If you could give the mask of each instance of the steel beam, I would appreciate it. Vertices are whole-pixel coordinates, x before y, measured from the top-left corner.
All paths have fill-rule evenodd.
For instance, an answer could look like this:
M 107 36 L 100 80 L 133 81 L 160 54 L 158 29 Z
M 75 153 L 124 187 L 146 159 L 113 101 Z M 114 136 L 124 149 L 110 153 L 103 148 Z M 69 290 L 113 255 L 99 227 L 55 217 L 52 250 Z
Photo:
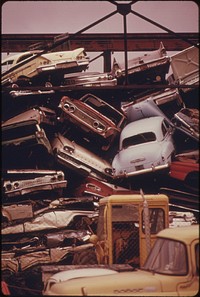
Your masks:
M 199 33 L 176 33 L 181 37 L 179 38 L 168 33 L 127 33 L 127 51 L 151 51 L 159 48 L 160 41 L 162 41 L 167 51 L 179 51 L 184 49 L 190 46 L 186 41 L 181 39 L 187 39 L 193 43 L 198 44 Z M 124 33 L 110 34 L 105 33 L 99 34 L 87 34 L 83 33 L 78 35 L 74 37 L 73 34 L 69 34 L 69 40 L 65 42 L 54 50 L 65 50 L 74 49 L 80 47 L 84 47 L 87 52 L 124 51 Z M 48 44 L 48 42 L 52 42 L 54 38 L 60 34 L 1 34 L 1 52 L 16 52 L 27 51 L 28 47 L 36 43 L 43 42 L 44 44 Z

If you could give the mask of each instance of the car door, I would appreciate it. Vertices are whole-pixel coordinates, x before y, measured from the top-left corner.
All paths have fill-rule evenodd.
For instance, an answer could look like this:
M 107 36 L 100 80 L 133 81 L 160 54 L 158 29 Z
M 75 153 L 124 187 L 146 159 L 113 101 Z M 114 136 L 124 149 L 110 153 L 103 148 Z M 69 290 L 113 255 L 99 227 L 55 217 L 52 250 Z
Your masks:
M 171 162 L 172 156 L 174 155 L 175 149 L 173 138 L 173 134 L 174 130 L 172 126 L 164 119 L 161 125 L 161 129 L 163 134 L 162 149 L 162 156 L 164 157 L 165 161 Z

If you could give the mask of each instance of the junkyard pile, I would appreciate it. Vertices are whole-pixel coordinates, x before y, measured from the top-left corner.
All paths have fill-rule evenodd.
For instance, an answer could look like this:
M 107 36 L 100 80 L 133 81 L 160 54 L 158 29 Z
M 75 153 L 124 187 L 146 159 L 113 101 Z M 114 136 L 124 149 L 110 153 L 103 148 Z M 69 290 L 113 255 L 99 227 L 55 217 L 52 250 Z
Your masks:
M 129 61 L 128 66 L 128 85 L 141 85 L 141 88 L 125 88 L 125 68 L 115 61 L 111 73 L 92 73 L 88 71 L 89 61 L 83 54 L 84 66 L 80 67 L 81 61 L 80 57 L 62 71 L 48 72 L 44 76 L 41 67 L 33 79 L 24 75 L 14 77 L 11 70 L 2 84 L 2 188 L 3 192 L 2 221 L 2 275 L 8 284 L 12 294 L 21 295 L 39 295 L 42 289 L 42 283 L 37 279 L 41 264 L 75 264 L 74 255 L 81 246 L 88 243 L 89 236 L 95 232 L 98 216 L 98 200 L 114 193 L 136 193 L 141 187 L 147 193 L 163 192 L 168 194 L 173 204 L 184 207 L 197 214 L 198 206 L 199 127 L 198 86 L 194 87 L 198 69 L 195 73 L 195 77 L 181 81 L 178 68 L 173 67 L 176 56 L 169 57 L 161 43 L 161 49 Z M 173 176 L 173 166 L 183 164 L 185 172 L 191 173 L 187 179 Z M 158 147 L 162 147 L 161 160 L 154 160 L 156 154 L 160 155 L 158 149 L 152 145 L 154 140 L 160 142 Z M 198 48 L 190 47 L 187 51 L 198 52 Z M 163 131 L 164 139 L 159 140 L 160 134 L 159 130 Z M 180 88 L 181 84 L 188 84 L 189 88 Z M 160 89 L 155 88 L 160 84 L 167 86 Z M 166 76 L 172 66 L 172 75 Z M 146 148 L 146 142 L 152 143 Z M 135 146 L 140 145 L 139 152 Z M 190 164 L 194 169 L 189 169 Z

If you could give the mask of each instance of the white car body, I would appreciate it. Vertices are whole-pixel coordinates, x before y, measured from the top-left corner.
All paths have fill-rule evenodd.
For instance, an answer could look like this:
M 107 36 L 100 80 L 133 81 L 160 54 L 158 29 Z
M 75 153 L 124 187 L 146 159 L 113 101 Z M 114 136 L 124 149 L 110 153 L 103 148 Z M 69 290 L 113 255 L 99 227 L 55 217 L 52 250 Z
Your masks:
M 120 145 L 118 154 L 114 158 L 112 163 L 113 171 L 113 178 L 121 178 L 133 176 L 151 172 L 168 168 L 171 161 L 172 156 L 175 152 L 175 148 L 172 136 L 172 128 L 163 117 L 158 116 L 143 119 L 133 122 L 129 123 L 122 131 L 120 137 Z
M 85 176 L 90 176 L 98 179 L 102 179 L 106 180 L 108 179 L 112 179 L 112 167 L 110 163 L 83 147 L 61 135 L 60 133 L 56 133 L 55 138 L 51 142 L 52 148 L 57 162 L 63 165 L 67 168 L 80 175 Z
M 89 64 L 89 57 L 85 53 L 83 48 L 78 48 L 71 51 L 53 52 L 40 55 L 41 51 L 29 51 L 10 56 L 3 60 L 1 64 L 2 68 L 2 85 L 9 83 L 15 83 L 19 79 L 24 77 L 29 78 L 34 78 L 40 75 L 44 76 L 49 74 L 54 75 L 55 73 L 62 72 L 66 73 L 71 71 L 73 68 L 73 71 L 79 71 L 86 70 Z
M 166 118 L 170 122 L 175 113 L 179 112 L 185 105 L 179 93 L 178 89 L 171 89 L 167 88 L 163 90 L 155 92 L 139 98 L 133 101 L 122 104 L 121 109 L 126 115 L 129 122 L 135 121 L 140 119 L 155 116 L 162 116 Z
M 158 49 L 144 54 L 132 59 L 128 60 L 128 67 L 127 72 L 128 70 L 129 83 L 150 83 L 148 82 L 154 83 L 158 83 L 165 82 L 165 77 L 166 73 L 168 73 L 170 65 L 170 58 L 167 54 L 166 49 L 161 41 Z M 125 62 L 119 62 L 114 59 L 113 62 L 112 70 L 111 72 L 113 76 L 117 77 L 118 81 L 118 84 L 122 84 L 124 82 L 125 72 Z
M 194 46 L 185 49 L 175 54 L 170 57 L 171 61 L 170 65 L 171 65 L 172 70 L 175 82 L 175 83 L 188 85 L 188 88 L 184 88 L 180 89 L 184 92 L 186 92 L 191 91 L 190 86 L 193 85 L 198 85 L 199 83 L 199 48 Z
M 13 225 L 8 227 L 2 228 L 2 235 L 11 234 L 18 234 L 22 233 L 38 231 L 45 230 L 50 230 L 63 228 L 67 227 L 74 218 L 82 216 L 83 217 L 92 217 L 95 215 L 95 211 L 70 210 L 65 210 L 59 209 L 61 210 L 48 210 L 48 212 L 44 213 L 38 215 L 30 221 L 28 221 L 28 220 L 23 223 Z

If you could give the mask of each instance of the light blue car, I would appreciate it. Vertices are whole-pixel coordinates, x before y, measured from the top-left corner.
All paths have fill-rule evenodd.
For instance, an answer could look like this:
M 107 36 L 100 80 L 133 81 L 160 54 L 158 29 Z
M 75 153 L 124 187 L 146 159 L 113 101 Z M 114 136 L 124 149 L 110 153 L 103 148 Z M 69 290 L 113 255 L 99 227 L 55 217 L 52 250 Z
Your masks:
M 114 178 L 124 178 L 161 170 L 167 169 L 169 166 L 175 153 L 175 148 L 172 136 L 174 130 L 169 124 L 164 117 L 158 116 L 154 117 L 146 118 L 133 122 L 132 122 L 125 126 L 120 135 L 119 151 L 112 161 L 113 175 Z

